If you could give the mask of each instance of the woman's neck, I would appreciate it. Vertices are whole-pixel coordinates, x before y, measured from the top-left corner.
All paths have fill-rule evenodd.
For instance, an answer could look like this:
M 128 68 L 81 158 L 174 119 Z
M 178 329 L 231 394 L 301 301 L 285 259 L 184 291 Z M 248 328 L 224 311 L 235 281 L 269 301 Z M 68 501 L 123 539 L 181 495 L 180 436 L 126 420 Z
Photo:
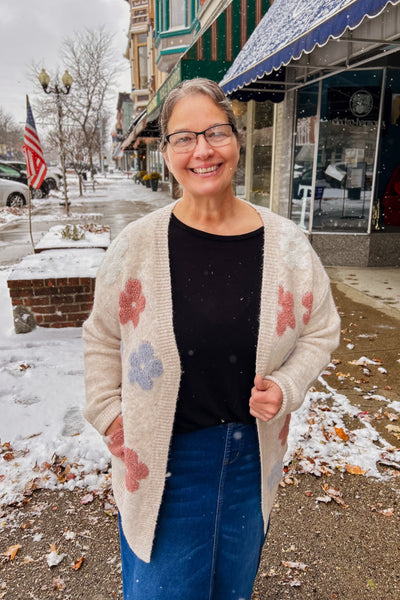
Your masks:
M 220 201 L 208 198 L 200 200 L 193 200 L 188 198 L 184 195 L 182 199 L 178 201 L 173 210 L 173 212 L 177 218 L 187 225 L 206 232 L 222 235 L 231 235 L 247 233 L 256 229 L 263 225 L 260 216 L 252 206 L 244 202 L 232 195 L 231 199 L 224 201 Z

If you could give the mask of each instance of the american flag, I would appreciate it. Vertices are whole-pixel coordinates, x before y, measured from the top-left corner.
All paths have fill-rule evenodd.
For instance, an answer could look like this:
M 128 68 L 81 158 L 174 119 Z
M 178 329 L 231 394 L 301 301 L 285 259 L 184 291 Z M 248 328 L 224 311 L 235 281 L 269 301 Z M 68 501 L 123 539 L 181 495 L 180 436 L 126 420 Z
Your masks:
M 27 174 L 29 185 L 35 189 L 40 188 L 47 173 L 47 169 L 36 128 L 34 119 L 28 96 L 27 97 L 27 119 L 25 129 L 23 150 L 26 160 Z

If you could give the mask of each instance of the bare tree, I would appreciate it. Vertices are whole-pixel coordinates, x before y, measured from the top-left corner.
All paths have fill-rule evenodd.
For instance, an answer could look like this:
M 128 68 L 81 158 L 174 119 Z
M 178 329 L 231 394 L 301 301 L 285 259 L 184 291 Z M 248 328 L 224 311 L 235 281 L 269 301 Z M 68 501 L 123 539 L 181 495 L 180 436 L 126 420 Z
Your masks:
M 90 169 L 93 174 L 93 158 L 95 153 L 99 151 L 100 139 L 100 128 L 104 128 L 107 96 L 111 91 L 120 67 L 115 59 L 115 50 L 113 44 L 113 36 L 102 27 L 96 30 L 86 30 L 82 33 L 77 33 L 74 37 L 65 39 L 62 45 L 61 51 L 63 63 L 72 75 L 74 81 L 70 96 L 65 100 L 64 105 L 66 119 L 69 123 L 79 125 L 82 131 L 88 155 Z
M 0 106 L 0 155 L 8 158 L 8 153 L 11 153 L 12 157 L 18 159 L 22 159 L 23 157 L 22 151 L 23 139 L 23 128 L 17 125 L 13 116 L 7 113 Z
M 94 156 L 100 152 L 100 132 L 105 140 L 108 118 L 108 104 L 110 96 L 115 90 L 114 85 L 117 74 L 122 67 L 116 56 L 116 52 L 113 42 L 114 36 L 102 27 L 94 30 L 87 29 L 63 40 L 60 52 L 60 69 L 51 75 L 53 86 L 62 87 L 61 74 L 66 68 L 74 79 L 69 96 L 59 95 L 58 104 L 54 94 L 38 94 L 39 103 L 35 103 L 35 113 L 40 121 L 48 126 L 48 134 L 46 140 L 46 147 L 49 152 L 60 151 L 60 136 L 56 126 L 59 114 L 61 114 L 63 138 L 67 162 L 76 169 L 78 162 L 73 156 L 85 156 L 85 163 L 93 174 L 94 168 Z M 44 65 L 32 63 L 31 78 L 40 90 L 38 75 Z M 72 147 L 77 141 L 77 130 L 81 130 L 77 150 Z

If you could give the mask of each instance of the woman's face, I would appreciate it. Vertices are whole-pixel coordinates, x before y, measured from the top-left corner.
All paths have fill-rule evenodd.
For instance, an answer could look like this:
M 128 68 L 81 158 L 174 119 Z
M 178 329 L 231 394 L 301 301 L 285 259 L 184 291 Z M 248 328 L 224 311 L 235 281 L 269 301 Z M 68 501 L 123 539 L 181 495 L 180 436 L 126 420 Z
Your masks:
M 218 148 L 210 146 L 203 135 L 197 137 L 197 142 L 195 148 L 189 152 L 180 154 L 174 152 L 169 143 L 163 155 L 168 167 L 183 188 L 184 198 L 215 197 L 222 200 L 225 194 L 233 196 L 231 185 L 232 179 L 239 160 L 239 143 L 235 135 L 232 135 L 228 144 Z M 215 125 L 228 123 L 227 115 L 213 100 L 206 95 L 199 93 L 190 95 L 178 101 L 171 114 L 168 124 L 168 134 L 183 131 L 190 131 L 199 132 Z

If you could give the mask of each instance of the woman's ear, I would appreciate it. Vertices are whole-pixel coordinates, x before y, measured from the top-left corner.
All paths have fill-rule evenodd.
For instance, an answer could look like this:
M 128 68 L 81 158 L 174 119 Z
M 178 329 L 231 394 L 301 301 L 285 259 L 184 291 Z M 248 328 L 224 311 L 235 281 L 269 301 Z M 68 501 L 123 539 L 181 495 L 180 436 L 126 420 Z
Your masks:
M 168 156 L 167 150 L 166 149 L 163 153 L 162 151 L 162 155 L 168 168 L 168 170 L 172 172 L 169 159 Z

